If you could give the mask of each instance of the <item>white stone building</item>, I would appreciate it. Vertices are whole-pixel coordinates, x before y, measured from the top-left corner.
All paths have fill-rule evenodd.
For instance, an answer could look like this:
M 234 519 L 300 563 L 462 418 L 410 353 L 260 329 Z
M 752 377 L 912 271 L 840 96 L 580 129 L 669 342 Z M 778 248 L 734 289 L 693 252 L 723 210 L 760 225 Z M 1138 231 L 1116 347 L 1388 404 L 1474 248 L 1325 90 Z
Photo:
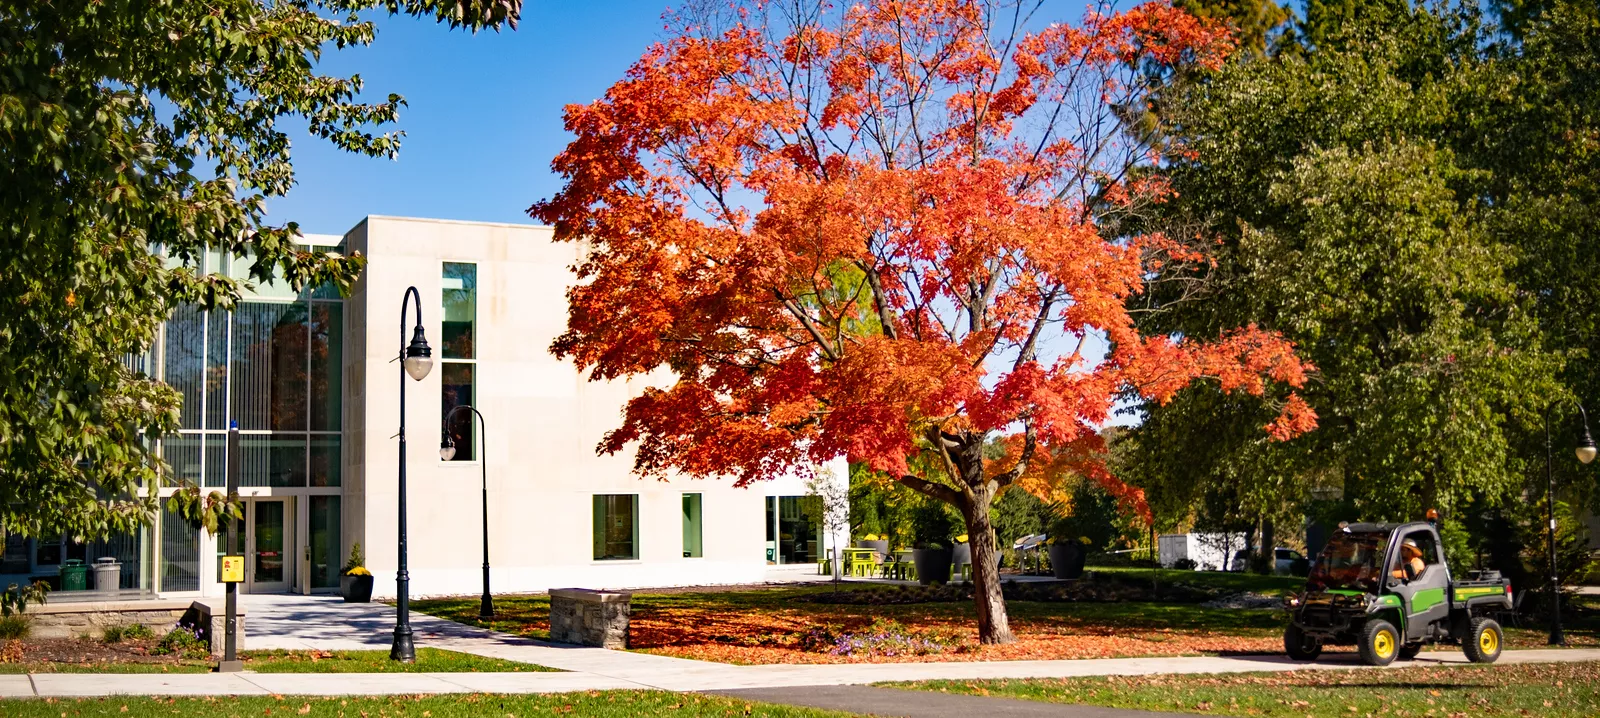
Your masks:
M 632 456 L 599 456 L 594 449 L 604 434 L 620 424 L 623 404 L 646 385 L 641 382 L 593 383 L 547 349 L 566 324 L 566 294 L 578 246 L 551 241 L 552 230 L 537 226 L 368 216 L 343 236 L 307 236 L 307 243 L 363 253 L 369 264 L 347 299 L 325 289 L 296 293 L 279 286 L 256 287 L 233 312 L 178 311 L 142 366 L 183 393 L 182 433 L 163 442 L 160 451 L 178 476 L 211 489 L 223 486 L 227 426 L 237 421 L 242 435 L 246 592 L 333 592 L 353 542 L 361 542 L 380 597 L 395 593 L 400 349 L 411 336 L 415 307 L 409 308 L 402 331 L 401 306 L 407 287 L 417 287 L 434 365 L 423 381 L 405 381 L 408 438 L 409 562 L 412 595 L 473 594 L 480 590 L 483 515 L 480 479 L 487 468 L 489 546 L 495 593 L 527 592 L 566 586 L 611 588 L 758 582 L 774 564 L 815 564 L 824 548 L 819 509 L 798 477 L 736 489 L 730 480 L 647 481 L 630 474 Z M 123 591 L 145 596 L 218 595 L 219 540 L 166 513 L 141 534 L 83 545 L 64 539 L 7 541 L 0 578 L 54 574 L 63 559 L 121 558 Z M 487 449 L 480 457 L 478 431 L 461 411 L 450 428 L 457 449 L 452 461 L 440 458 L 444 414 L 457 404 L 472 404 L 485 418 Z M 827 469 L 838 481 L 847 481 L 847 467 L 840 460 Z M 243 279 L 249 261 L 234 259 L 226 270 Z

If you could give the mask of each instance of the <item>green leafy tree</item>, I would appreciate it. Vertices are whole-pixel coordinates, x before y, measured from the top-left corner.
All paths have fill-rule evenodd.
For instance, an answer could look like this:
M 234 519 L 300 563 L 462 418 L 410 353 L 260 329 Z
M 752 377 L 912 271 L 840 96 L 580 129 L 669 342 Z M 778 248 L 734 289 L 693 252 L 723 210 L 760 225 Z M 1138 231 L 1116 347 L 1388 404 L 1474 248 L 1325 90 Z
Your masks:
M 475 30 L 515 23 L 521 0 L 213 0 L 205 3 L 158 0 L 0 0 L 0 533 L 96 535 L 127 531 L 150 519 L 155 502 L 144 489 L 155 485 L 161 466 L 152 442 L 177 428 L 178 394 L 149 377 L 136 359 L 150 348 L 157 327 L 182 303 L 227 308 L 240 293 L 238 282 L 200 269 L 205 252 L 249 259 L 254 282 L 280 276 L 297 287 L 328 283 L 345 290 L 361 268 L 361 257 L 307 251 L 293 243 L 296 224 L 271 225 L 264 220 L 266 199 L 287 193 L 295 180 L 285 126 L 298 117 L 316 135 L 351 153 L 390 158 L 398 150 L 400 132 L 374 133 L 395 120 L 404 100 L 395 94 L 375 103 L 358 102 L 362 79 L 316 73 L 323 51 L 370 44 L 375 31 L 368 11 L 433 17 L 452 26 Z M 226 502 L 192 488 L 178 493 L 174 505 L 213 530 Z
M 1173 4 L 1195 16 L 1222 21 L 1228 25 L 1240 49 L 1258 55 L 1264 55 L 1285 30 L 1290 28 L 1292 16 L 1290 10 L 1274 0 L 1176 0 Z
M 1319 430 L 1289 442 L 1268 442 L 1251 433 L 1271 419 L 1273 403 L 1195 388 L 1166 405 L 1148 405 L 1138 441 L 1139 481 L 1165 507 L 1211 506 L 1219 525 L 1259 518 L 1266 534 L 1273 518 L 1293 517 L 1318 487 L 1342 488 L 1348 509 L 1365 519 L 1415 518 L 1428 505 L 1447 511 L 1478 495 L 1488 506 L 1506 498 L 1525 472 L 1516 441 L 1535 425 L 1545 397 L 1559 395 L 1560 356 L 1545 350 L 1531 302 L 1509 277 L 1518 253 L 1490 230 L 1492 210 L 1479 201 L 1486 174 L 1467 165 L 1452 145 L 1459 102 L 1489 76 L 1478 56 L 1481 38 L 1470 15 L 1420 10 L 1397 21 L 1356 18 L 1305 55 L 1234 65 L 1204 82 L 1191 83 L 1174 105 L 1172 134 L 1189 153 L 1172 174 L 1179 200 L 1170 205 L 1167 226 L 1220 242 L 1215 264 L 1170 271 L 1170 280 L 1139 302 L 1148 330 L 1204 337 L 1242 321 L 1283 333 L 1319 369 L 1305 397 L 1319 416 Z

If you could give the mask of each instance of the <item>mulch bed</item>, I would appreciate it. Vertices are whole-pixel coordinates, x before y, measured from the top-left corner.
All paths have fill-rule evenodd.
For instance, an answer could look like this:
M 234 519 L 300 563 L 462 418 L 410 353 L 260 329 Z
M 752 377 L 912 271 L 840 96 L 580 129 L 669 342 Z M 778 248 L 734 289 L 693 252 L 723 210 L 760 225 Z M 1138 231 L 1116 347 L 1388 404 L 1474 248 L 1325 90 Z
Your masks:
M 64 638 L 60 639 L 16 639 L 0 642 L 0 663 L 22 663 L 41 666 L 58 665 L 91 666 L 99 664 L 125 664 L 182 665 L 186 663 L 175 655 L 153 655 L 152 651 L 160 640 L 155 638 L 124 641 L 112 644 L 93 639 Z

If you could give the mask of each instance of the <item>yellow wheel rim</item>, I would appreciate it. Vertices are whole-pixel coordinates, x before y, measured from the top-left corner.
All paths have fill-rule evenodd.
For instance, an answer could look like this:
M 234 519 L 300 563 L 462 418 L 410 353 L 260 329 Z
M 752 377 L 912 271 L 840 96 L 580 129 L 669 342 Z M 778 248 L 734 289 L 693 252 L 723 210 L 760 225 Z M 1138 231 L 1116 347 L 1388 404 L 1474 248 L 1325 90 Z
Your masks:
M 1486 655 L 1492 655 L 1498 650 L 1499 644 L 1499 638 L 1498 631 L 1493 629 L 1489 629 L 1481 632 L 1479 639 L 1480 652 Z
M 1387 658 L 1394 654 L 1396 645 L 1394 634 L 1387 630 L 1382 630 L 1375 635 L 1373 645 L 1374 653 L 1381 658 Z

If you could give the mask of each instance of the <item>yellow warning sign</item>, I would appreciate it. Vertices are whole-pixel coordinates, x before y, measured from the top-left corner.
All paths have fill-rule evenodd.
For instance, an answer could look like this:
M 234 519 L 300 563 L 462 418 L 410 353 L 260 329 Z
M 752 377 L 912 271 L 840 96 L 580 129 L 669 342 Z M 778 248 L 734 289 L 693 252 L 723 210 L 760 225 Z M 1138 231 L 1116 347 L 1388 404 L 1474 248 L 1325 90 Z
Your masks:
M 220 582 L 225 583 L 240 583 L 244 581 L 244 556 L 233 555 L 235 556 L 221 556 Z

